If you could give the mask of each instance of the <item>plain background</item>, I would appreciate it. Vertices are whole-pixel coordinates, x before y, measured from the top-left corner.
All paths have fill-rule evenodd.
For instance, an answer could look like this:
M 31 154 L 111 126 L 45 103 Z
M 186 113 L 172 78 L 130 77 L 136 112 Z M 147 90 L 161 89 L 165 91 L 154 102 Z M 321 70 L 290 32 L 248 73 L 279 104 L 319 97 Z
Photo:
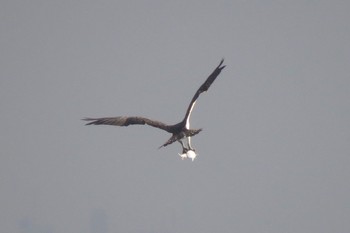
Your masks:
M 220 1 L 129 1 L 34 1 L 4 0 L 0 9 L 0 112 L 0 231 L 10 233 L 41 233 L 182 232 L 299 233 L 350 232 L 350 41 L 350 3 L 346 1 Z M 204 128 L 192 141 L 199 155 L 195 161 L 182 161 L 178 155 L 181 150 L 179 143 L 157 150 L 171 136 L 165 132 L 149 127 L 138 126 L 123 128 L 108 126 L 85 126 L 80 118 L 128 115 L 140 115 L 174 124 L 181 120 L 194 93 L 223 57 L 227 66 L 206 94 L 200 96 L 192 115 L 192 128 Z

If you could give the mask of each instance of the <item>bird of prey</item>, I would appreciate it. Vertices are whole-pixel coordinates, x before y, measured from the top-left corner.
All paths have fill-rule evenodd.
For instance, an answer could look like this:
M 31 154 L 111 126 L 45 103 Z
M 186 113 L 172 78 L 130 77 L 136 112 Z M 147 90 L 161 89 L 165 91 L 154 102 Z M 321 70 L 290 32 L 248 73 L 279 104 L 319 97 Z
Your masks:
M 191 101 L 187 109 L 185 116 L 182 121 L 178 123 L 173 125 L 169 125 L 162 122 L 143 117 L 137 116 L 119 116 L 115 117 L 93 118 L 84 118 L 85 121 L 90 121 L 85 125 L 111 125 L 118 126 L 141 125 L 147 125 L 161 129 L 166 131 L 172 134 L 168 141 L 158 148 L 164 147 L 177 141 L 181 144 L 182 148 L 182 154 L 179 154 L 182 159 L 189 157 L 193 160 L 196 157 L 195 150 L 191 145 L 191 137 L 199 133 L 203 129 L 190 129 L 190 116 L 197 99 L 201 93 L 206 92 L 221 72 L 225 65 L 222 65 L 224 61 L 223 58 L 219 64 L 206 80 L 199 88 L 196 92 Z

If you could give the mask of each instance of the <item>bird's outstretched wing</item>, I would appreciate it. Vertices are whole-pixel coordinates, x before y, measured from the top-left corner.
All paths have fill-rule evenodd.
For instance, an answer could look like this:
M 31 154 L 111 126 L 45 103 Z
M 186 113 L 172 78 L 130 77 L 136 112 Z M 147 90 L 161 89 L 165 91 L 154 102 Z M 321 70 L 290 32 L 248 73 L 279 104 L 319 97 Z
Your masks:
M 201 93 L 207 91 L 211 85 L 215 80 L 221 72 L 225 67 L 225 64 L 223 67 L 222 65 L 224 61 L 224 59 L 222 59 L 218 66 L 215 69 L 209 76 L 206 80 L 199 88 L 196 92 L 191 101 L 186 112 L 186 114 L 184 119 L 187 123 L 185 124 L 188 125 L 190 115 L 193 109 L 195 103 L 197 99 Z
M 146 124 L 166 131 L 169 132 L 169 126 L 159 121 L 152 120 L 144 117 L 134 117 L 118 116 L 120 117 L 115 117 L 95 118 L 84 118 L 83 120 L 87 121 L 91 121 L 85 125 L 109 125 L 119 126 L 140 125 L 144 125 Z

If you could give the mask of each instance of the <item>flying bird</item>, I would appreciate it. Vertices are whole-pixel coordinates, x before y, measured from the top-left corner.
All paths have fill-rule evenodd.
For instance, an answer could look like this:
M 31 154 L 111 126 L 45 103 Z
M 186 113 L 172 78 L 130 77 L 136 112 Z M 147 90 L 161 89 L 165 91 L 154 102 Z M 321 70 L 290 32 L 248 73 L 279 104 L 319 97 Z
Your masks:
M 195 151 L 191 144 L 191 137 L 199 133 L 203 129 L 190 129 L 190 117 L 194 106 L 200 94 L 207 91 L 211 85 L 225 67 L 223 64 L 224 60 L 223 58 L 219 64 L 206 80 L 199 88 L 194 95 L 187 109 L 185 116 L 182 121 L 178 123 L 173 125 L 169 125 L 159 121 L 143 117 L 137 116 L 119 116 L 115 117 L 93 118 L 84 118 L 85 121 L 90 121 L 85 125 L 111 125 L 118 126 L 141 125 L 147 125 L 161 129 L 166 131 L 172 134 L 168 141 L 167 141 L 162 145 L 158 148 L 164 147 L 177 141 L 181 144 L 182 148 L 182 154 L 180 154 L 182 159 L 189 157 L 193 160 L 196 156 Z

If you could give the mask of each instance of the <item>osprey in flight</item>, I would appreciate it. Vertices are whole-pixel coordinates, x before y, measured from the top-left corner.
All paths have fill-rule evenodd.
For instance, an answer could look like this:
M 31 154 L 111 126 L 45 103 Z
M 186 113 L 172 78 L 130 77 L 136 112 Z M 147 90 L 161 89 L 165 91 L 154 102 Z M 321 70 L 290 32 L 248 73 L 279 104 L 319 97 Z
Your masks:
M 224 59 L 222 59 L 220 63 L 199 88 L 196 92 L 191 101 L 187 109 L 184 119 L 180 122 L 176 124 L 172 125 L 168 125 L 159 121 L 149 119 L 144 117 L 134 116 L 129 117 L 127 116 L 110 117 L 100 118 L 86 118 L 82 120 L 91 121 L 85 125 L 111 125 L 118 126 L 141 125 L 147 125 L 161 129 L 166 131 L 172 134 L 169 140 L 158 148 L 164 147 L 177 141 L 181 144 L 182 148 L 182 154 L 179 154 L 182 159 L 187 158 L 191 158 L 192 160 L 196 157 L 195 150 L 191 145 L 191 137 L 199 133 L 203 129 L 190 129 L 190 116 L 197 99 L 202 92 L 206 92 L 225 66 L 225 65 L 222 66 Z M 186 145 L 183 143 L 187 141 Z

